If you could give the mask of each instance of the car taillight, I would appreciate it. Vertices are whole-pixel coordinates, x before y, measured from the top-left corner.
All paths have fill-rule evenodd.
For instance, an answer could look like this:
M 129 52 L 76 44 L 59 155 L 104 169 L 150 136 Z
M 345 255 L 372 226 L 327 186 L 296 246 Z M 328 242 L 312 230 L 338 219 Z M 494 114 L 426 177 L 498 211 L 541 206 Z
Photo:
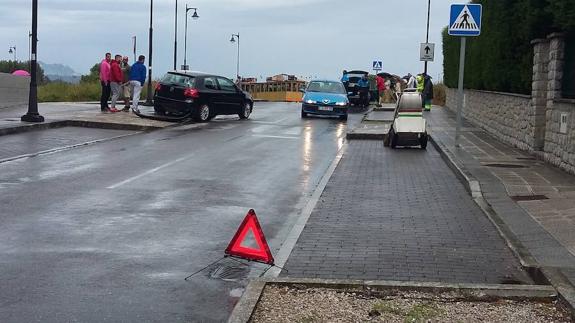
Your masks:
M 191 88 L 186 88 L 184 92 L 184 96 L 190 98 L 199 98 L 199 91 L 197 89 Z
M 161 91 L 162 87 L 160 83 L 157 83 L 155 87 L 155 91 L 157 92 Z

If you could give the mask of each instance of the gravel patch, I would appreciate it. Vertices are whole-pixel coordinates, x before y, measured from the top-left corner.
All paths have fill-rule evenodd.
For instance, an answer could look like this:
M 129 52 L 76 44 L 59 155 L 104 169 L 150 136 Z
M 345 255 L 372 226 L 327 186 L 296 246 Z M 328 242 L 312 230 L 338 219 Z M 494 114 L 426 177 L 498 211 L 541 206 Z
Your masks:
M 475 300 L 471 301 L 464 299 L 464 295 L 454 292 L 443 292 L 438 294 L 410 291 L 391 291 L 375 296 L 360 292 L 315 288 L 300 288 L 271 286 L 267 285 L 250 322 L 397 322 L 536 322 L 573 322 L 572 318 L 566 310 L 554 301 L 515 300 L 507 299 Z

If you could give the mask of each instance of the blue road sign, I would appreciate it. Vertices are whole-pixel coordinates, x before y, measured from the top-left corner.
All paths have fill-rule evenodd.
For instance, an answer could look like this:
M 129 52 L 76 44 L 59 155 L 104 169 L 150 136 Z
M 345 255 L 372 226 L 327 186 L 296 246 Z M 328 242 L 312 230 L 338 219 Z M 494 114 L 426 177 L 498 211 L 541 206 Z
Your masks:
M 373 61 L 373 70 L 382 70 L 382 61 Z
M 450 22 L 448 30 L 448 34 L 454 36 L 479 36 L 481 32 L 482 5 L 478 4 L 453 4 L 451 7 Z

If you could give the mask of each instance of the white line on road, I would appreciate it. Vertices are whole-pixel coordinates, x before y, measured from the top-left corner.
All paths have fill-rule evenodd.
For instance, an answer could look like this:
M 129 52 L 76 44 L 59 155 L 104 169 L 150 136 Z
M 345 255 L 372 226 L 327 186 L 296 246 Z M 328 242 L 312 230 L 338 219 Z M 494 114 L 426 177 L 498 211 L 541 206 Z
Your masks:
M 265 135 L 251 135 L 254 137 L 267 138 L 284 139 L 300 139 L 300 137 L 284 136 Z
M 125 180 L 116 184 L 107 187 L 107 189 L 115 189 L 129 183 L 139 179 L 145 176 L 152 174 L 165 168 L 190 158 L 195 155 L 198 155 L 196 154 L 192 154 L 185 156 L 172 161 L 158 167 L 149 170 L 143 173 Z

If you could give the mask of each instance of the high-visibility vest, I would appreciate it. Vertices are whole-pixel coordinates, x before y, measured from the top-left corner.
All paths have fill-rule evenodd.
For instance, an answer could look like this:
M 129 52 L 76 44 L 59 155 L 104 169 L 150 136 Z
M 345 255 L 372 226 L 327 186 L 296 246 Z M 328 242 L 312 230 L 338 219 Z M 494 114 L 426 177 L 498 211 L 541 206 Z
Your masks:
M 420 75 L 418 75 L 416 79 L 417 81 L 417 91 L 421 93 L 424 89 L 424 77 Z

